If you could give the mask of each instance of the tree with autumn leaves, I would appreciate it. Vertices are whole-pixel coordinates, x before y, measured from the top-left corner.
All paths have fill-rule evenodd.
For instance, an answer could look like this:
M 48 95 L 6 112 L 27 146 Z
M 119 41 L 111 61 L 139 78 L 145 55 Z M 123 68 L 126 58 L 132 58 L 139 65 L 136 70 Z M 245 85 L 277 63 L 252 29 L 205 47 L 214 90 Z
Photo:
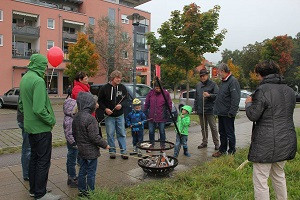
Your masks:
M 185 71 L 184 76 L 187 81 L 187 90 L 189 90 L 189 72 L 199 65 L 203 58 L 203 54 L 208 52 L 213 53 L 217 51 L 223 40 L 226 30 L 223 30 L 219 33 L 215 33 L 218 28 L 218 23 L 220 6 L 216 6 L 212 9 L 206 12 L 201 12 L 200 7 L 193 3 L 192 4 L 185 6 L 182 13 L 180 11 L 176 10 L 172 12 L 171 17 L 168 21 L 164 22 L 158 30 L 160 36 L 156 38 L 153 32 L 147 34 L 147 40 L 150 47 L 150 51 L 162 57 L 162 62 L 170 66 L 176 66 L 176 69 L 181 69 Z
M 87 35 L 83 33 L 78 33 L 78 36 L 77 41 L 75 44 L 71 44 L 68 49 L 69 55 L 69 63 L 67 63 L 65 71 L 65 75 L 66 73 L 73 82 L 77 72 L 82 71 L 86 72 L 89 77 L 94 76 L 98 71 L 98 64 L 99 56 L 97 52 L 96 51 L 95 45 L 91 42 L 89 40 Z

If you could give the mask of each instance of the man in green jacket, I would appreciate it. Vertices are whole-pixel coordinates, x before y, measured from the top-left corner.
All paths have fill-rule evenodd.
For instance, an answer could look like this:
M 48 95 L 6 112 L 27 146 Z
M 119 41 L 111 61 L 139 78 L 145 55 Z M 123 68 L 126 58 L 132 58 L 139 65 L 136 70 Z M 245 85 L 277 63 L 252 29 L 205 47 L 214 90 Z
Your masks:
M 28 66 L 28 72 L 22 77 L 20 85 L 20 94 L 19 107 L 21 112 L 24 113 L 24 128 L 27 133 L 29 133 L 29 141 L 31 148 L 31 155 L 29 167 L 30 196 L 34 196 L 37 199 L 60 199 L 60 196 L 51 194 L 46 192 L 46 187 L 50 165 L 52 145 L 52 129 L 56 122 L 53 110 L 47 93 L 45 81 L 44 80 L 45 72 L 48 62 L 47 58 L 45 56 L 38 54 L 33 54 L 30 59 L 30 62 Z

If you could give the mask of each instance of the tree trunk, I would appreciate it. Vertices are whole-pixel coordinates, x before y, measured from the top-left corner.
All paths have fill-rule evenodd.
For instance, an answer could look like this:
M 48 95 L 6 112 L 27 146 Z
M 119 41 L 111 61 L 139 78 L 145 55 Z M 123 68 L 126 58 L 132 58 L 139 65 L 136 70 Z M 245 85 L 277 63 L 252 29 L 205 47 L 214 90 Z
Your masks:
M 188 105 L 189 99 L 189 87 L 190 89 L 189 85 L 188 74 L 188 70 L 186 70 L 186 89 L 187 93 L 186 100 L 186 105 Z

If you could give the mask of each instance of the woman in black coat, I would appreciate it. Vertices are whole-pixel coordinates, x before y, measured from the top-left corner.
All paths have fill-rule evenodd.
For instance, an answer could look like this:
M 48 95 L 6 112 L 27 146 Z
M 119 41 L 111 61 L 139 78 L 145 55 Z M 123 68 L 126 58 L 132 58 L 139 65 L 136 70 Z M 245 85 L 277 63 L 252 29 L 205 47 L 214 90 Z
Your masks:
M 255 70 L 261 82 L 260 84 L 252 96 L 247 98 L 246 103 L 246 113 L 248 118 L 254 122 L 253 125 L 251 143 L 248 158 L 248 160 L 253 162 L 253 179 L 255 199 L 269 199 L 269 188 L 267 182 L 269 175 L 271 178 L 273 187 L 276 194 L 276 199 L 287 199 L 287 192 L 285 175 L 284 171 L 284 167 L 286 160 L 294 159 L 297 148 L 297 142 L 295 129 L 293 119 L 293 114 L 296 102 L 295 97 L 295 93 L 292 88 L 288 87 L 285 82 L 283 77 L 279 74 L 280 70 L 277 64 L 272 61 L 265 61 L 256 65 Z

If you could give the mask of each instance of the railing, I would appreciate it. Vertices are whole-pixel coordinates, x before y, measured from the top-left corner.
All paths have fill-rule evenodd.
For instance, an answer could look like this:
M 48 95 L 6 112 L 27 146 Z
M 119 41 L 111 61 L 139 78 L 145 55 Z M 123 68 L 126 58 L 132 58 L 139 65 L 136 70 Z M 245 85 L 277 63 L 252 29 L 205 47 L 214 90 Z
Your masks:
M 63 38 L 66 39 L 71 39 L 76 41 L 77 39 L 77 33 L 73 34 L 63 31 Z
M 18 49 L 14 49 L 13 47 L 12 52 L 12 57 L 14 58 L 29 59 L 32 54 L 39 53 L 39 51 L 31 49 L 27 50 L 29 51 L 19 52 Z
M 12 26 L 12 30 L 13 34 L 23 35 L 27 35 L 39 37 L 40 35 L 40 27 L 24 26 L 18 26 L 17 24 L 13 24 Z

